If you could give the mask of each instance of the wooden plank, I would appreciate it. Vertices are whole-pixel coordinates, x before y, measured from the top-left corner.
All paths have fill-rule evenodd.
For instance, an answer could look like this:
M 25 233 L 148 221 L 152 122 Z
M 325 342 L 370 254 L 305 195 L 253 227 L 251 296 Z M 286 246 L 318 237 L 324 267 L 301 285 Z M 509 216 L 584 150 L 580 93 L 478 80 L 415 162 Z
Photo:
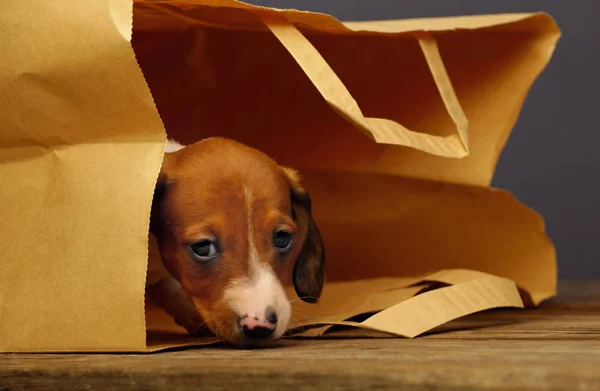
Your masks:
M 569 282 L 560 285 L 560 296 L 534 310 L 501 310 L 474 315 L 447 325 L 423 337 L 412 340 L 391 338 L 375 335 L 371 338 L 349 339 L 349 334 L 326 340 L 297 339 L 284 341 L 275 349 L 239 350 L 228 348 L 205 348 L 146 355 L 80 354 L 43 354 L 0 355 L 0 390 L 19 389 L 61 390 L 82 389 L 146 390 L 175 389 L 187 390 L 210 389 L 276 390 L 343 389 L 353 390 L 388 389 L 427 390 L 522 389 L 539 390 L 600 390 L 600 282 Z

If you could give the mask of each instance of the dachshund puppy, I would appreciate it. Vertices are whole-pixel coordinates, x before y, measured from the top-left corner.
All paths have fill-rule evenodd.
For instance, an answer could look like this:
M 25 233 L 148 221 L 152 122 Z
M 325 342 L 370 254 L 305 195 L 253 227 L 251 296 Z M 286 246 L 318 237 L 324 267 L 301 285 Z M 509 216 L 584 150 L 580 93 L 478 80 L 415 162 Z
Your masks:
M 148 277 L 146 285 L 149 297 L 192 335 L 210 332 L 233 345 L 244 346 L 260 344 L 279 339 L 287 329 L 292 307 L 283 287 L 293 284 L 300 300 L 313 303 L 319 299 L 325 279 L 324 250 L 320 232 L 311 215 L 311 200 L 294 170 L 280 166 L 265 154 L 235 141 L 223 138 L 208 138 L 185 147 L 169 140 L 154 196 L 151 215 Z

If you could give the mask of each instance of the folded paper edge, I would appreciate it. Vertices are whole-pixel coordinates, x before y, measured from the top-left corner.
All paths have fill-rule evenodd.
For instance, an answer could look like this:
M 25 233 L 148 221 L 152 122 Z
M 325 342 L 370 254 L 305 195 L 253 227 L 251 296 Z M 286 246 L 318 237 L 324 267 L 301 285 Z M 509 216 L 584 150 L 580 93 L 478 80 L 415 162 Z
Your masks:
M 428 308 L 429 321 L 439 315 L 437 320 L 425 325 L 417 326 L 409 324 L 415 317 L 401 319 L 408 322 L 403 325 L 404 329 L 401 334 L 414 338 L 451 321 L 471 314 L 495 308 L 525 308 L 517 286 L 512 280 L 495 276 L 476 279 L 471 281 L 433 290 L 414 297 L 378 313 L 361 323 L 377 328 L 384 332 L 397 333 L 396 329 L 390 329 L 383 325 L 384 321 L 388 318 L 411 307 Z M 441 302 L 447 302 L 442 306 L 446 309 L 445 316 L 441 316 L 444 312 L 434 310 Z M 413 311 L 414 314 L 424 314 L 420 311 Z M 482 297 L 486 302 L 478 302 Z
M 149 242 L 151 212 L 154 195 L 154 188 L 159 177 L 164 158 L 164 152 L 168 145 L 167 134 L 163 119 L 157 107 L 152 92 L 144 74 L 132 43 L 133 39 L 134 24 L 133 9 L 133 1 L 127 1 L 128 6 L 126 10 L 122 8 L 119 13 L 114 12 L 114 5 L 126 2 L 118 0 L 109 0 L 110 13 L 116 28 L 128 43 L 135 63 L 138 71 L 144 81 L 146 92 L 157 116 L 162 126 L 161 132 L 162 134 L 163 153 L 158 156 L 157 168 L 154 174 L 155 179 L 154 181 L 155 185 L 150 190 L 149 203 L 147 207 L 146 220 L 147 232 L 145 236 L 146 240 L 146 255 L 145 259 L 144 286 L 145 288 L 148 274 Z M 141 294 L 140 306 L 144 323 L 144 332 L 145 350 L 140 351 L 144 351 L 148 349 L 148 339 L 147 324 L 145 306 L 145 289 Z M 124 28 L 123 23 L 123 13 L 128 12 L 128 23 Z
M 327 13 L 289 8 L 278 8 L 257 5 L 238 0 L 219 1 L 169 0 L 133 0 L 134 2 L 152 6 L 159 5 L 186 6 L 206 6 L 216 8 L 233 8 L 254 11 L 281 13 L 290 16 L 293 23 L 297 22 L 294 15 L 310 15 L 321 20 L 315 24 L 326 24 L 326 28 L 319 28 L 307 23 L 303 19 L 302 27 L 314 30 L 322 30 L 330 32 L 334 30 L 350 33 L 378 33 L 385 34 L 412 33 L 421 31 L 432 32 L 439 32 L 463 29 L 474 30 L 523 22 L 530 19 L 540 17 L 548 20 L 554 31 L 559 31 L 555 19 L 547 12 L 542 11 L 534 12 L 517 13 L 475 14 L 471 15 L 424 18 L 391 19 L 359 21 L 342 21 Z M 412 24 L 412 28 L 405 27 Z M 440 23 L 443 27 L 439 27 Z
M 550 29 L 532 29 L 531 32 L 559 32 L 557 21 L 548 12 L 532 12 L 530 13 L 513 13 L 481 14 L 428 18 L 418 18 L 387 20 L 351 21 L 346 21 L 342 22 L 345 27 L 354 32 L 385 33 L 391 34 L 408 33 L 413 33 L 419 31 L 424 31 L 432 33 L 457 30 L 477 30 L 523 23 L 535 18 L 542 18 L 549 22 Z M 407 28 L 403 26 L 411 26 L 411 28 Z
M 374 315 L 362 322 L 351 322 L 347 321 L 333 322 L 316 322 L 297 327 L 296 330 L 303 331 L 302 328 L 316 328 L 337 325 L 375 331 L 398 337 L 415 338 L 442 325 L 454 320 L 479 312 L 496 308 L 525 308 L 517 287 L 513 281 L 500 277 L 490 276 L 475 279 L 471 281 L 440 288 L 412 297 Z M 430 320 L 438 316 L 438 319 L 425 325 L 416 326 L 412 323 L 415 317 L 398 317 L 393 327 L 385 326 L 386 321 L 390 322 L 390 318 L 409 307 L 417 307 L 429 309 L 425 312 L 417 311 L 410 311 L 414 315 L 420 315 L 421 321 Z M 466 301 L 477 297 L 485 297 L 485 302 L 478 305 L 465 306 Z M 449 302 L 445 307 L 446 316 L 440 316 L 444 311 L 435 311 L 435 306 L 444 301 Z M 459 305 L 452 306 L 452 301 L 462 297 Z M 296 333 L 292 330 L 287 334 L 293 338 Z M 497 295 L 501 291 L 506 295 Z M 448 308 L 453 308 L 449 313 Z
M 439 283 L 450 286 L 454 286 L 471 283 L 477 281 L 488 279 L 499 279 L 509 281 L 516 286 L 518 292 L 520 292 L 517 284 L 511 279 L 481 271 L 471 269 L 459 268 L 454 268 L 450 269 L 442 269 L 437 271 L 416 276 L 407 280 L 405 285 L 398 285 L 398 289 L 415 287 L 435 283 Z M 306 322 L 300 325 L 300 327 L 309 325 L 313 323 Z M 439 288 L 431 291 L 425 293 L 436 291 L 444 288 Z M 526 289 L 522 290 L 529 293 Z

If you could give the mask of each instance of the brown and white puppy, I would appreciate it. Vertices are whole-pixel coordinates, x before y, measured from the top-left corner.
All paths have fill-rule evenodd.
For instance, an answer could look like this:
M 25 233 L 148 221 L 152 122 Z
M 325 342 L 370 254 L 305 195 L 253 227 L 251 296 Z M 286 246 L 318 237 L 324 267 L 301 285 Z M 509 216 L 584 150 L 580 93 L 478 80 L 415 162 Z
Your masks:
M 170 141 L 167 147 L 152 206 L 149 267 L 147 281 L 149 296 L 191 334 L 199 334 L 208 330 L 227 342 L 236 345 L 249 345 L 276 340 L 284 334 L 289 323 L 292 308 L 283 287 L 293 284 L 298 297 L 307 302 L 316 302 L 321 294 L 325 276 L 323 243 L 318 229 L 312 217 L 310 196 L 300 184 L 297 172 L 280 166 L 265 154 L 235 141 L 222 138 L 208 138 L 185 147 Z

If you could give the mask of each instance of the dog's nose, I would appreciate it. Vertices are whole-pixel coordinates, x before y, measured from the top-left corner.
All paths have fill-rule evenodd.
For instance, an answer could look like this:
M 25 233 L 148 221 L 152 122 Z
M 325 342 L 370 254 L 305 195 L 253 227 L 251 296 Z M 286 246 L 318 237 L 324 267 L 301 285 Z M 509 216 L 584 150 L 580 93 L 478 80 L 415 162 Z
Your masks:
M 245 336 L 250 339 L 266 339 L 272 335 L 276 328 L 278 319 L 276 313 L 273 309 L 268 308 L 264 316 L 252 316 L 246 315 L 241 318 L 240 325 Z
M 269 307 L 266 312 L 266 318 L 267 322 L 273 325 L 277 325 L 278 320 L 276 312 L 271 308 Z
M 246 337 L 250 339 L 265 339 L 272 335 L 275 329 L 273 328 L 265 327 L 261 326 L 257 326 L 253 328 L 249 328 L 249 327 L 244 325 L 243 328 L 243 332 Z

